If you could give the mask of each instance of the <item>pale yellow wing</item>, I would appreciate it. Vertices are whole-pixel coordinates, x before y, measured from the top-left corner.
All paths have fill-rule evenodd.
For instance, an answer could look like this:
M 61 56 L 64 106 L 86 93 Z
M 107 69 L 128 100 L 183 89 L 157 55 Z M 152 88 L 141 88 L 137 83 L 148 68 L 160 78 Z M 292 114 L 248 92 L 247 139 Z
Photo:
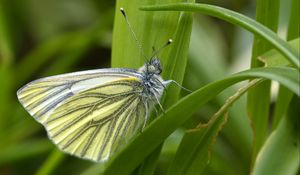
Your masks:
M 41 79 L 26 86 L 18 92 L 18 96 L 21 102 L 31 115 L 45 126 L 49 137 L 59 148 L 68 153 L 75 155 L 79 157 L 96 161 L 104 161 L 122 145 L 133 136 L 143 123 L 147 114 L 148 104 L 142 95 L 143 89 L 139 78 L 131 74 L 127 74 L 120 76 L 116 74 L 106 74 L 105 77 L 102 73 L 103 80 L 100 81 L 98 76 L 97 78 L 99 85 L 93 86 L 86 86 L 87 83 L 83 83 L 84 78 L 77 82 L 76 86 L 73 84 L 71 88 L 65 82 L 53 81 L 53 77 L 48 79 Z M 66 81 L 60 77 L 61 81 Z M 78 86 L 81 82 L 81 87 Z M 88 76 L 89 80 L 92 78 Z

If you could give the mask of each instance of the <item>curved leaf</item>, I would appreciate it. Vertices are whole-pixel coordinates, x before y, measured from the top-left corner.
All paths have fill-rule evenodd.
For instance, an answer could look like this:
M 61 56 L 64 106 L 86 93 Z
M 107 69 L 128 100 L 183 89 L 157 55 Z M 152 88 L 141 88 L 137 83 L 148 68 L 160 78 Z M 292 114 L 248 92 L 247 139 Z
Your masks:
M 152 51 L 152 45 L 156 48 L 160 47 L 167 42 L 169 38 L 172 38 L 175 32 L 179 17 L 179 12 L 169 13 L 155 12 L 148 12 L 148 13 L 137 10 L 142 5 L 150 5 L 156 4 L 159 2 L 169 3 L 172 2 L 178 2 L 181 0 L 165 0 L 161 1 L 157 0 L 147 0 L 143 1 L 135 0 L 128 0 L 126 1 L 117 1 L 114 24 L 113 36 L 112 49 L 112 67 L 119 67 L 136 68 L 140 67 L 144 64 L 146 60 L 150 58 Z M 130 23 L 131 23 L 132 29 L 135 33 L 142 46 L 142 49 L 145 55 L 141 52 L 141 48 L 138 48 L 137 44 L 133 38 L 128 26 L 123 16 L 120 11 L 120 7 L 124 8 L 127 17 Z M 171 46 L 172 48 L 176 43 L 174 43 L 169 47 L 163 50 L 160 55 L 163 65 L 165 60 L 168 59 L 167 56 Z
M 287 59 L 280 54 L 279 54 L 277 50 L 273 50 L 273 49 L 269 51 L 258 57 L 259 60 L 263 62 L 266 66 L 277 66 L 290 65 L 290 64 Z M 290 44 L 292 48 L 296 50 L 297 54 L 300 54 L 300 38 L 297 38 L 288 42 Z
M 216 17 L 237 25 L 244 28 L 261 37 L 267 41 L 288 59 L 293 65 L 299 68 L 300 62 L 299 55 L 283 40 L 279 38 L 276 34 L 266 27 L 255 21 L 250 18 L 233 11 L 223 8 L 216 6 L 204 4 L 184 3 L 175 3 L 173 4 L 167 4 L 152 6 L 145 6 L 139 9 L 150 11 L 192 11 L 197 12 Z
M 263 146 L 258 155 L 254 166 L 252 174 L 257 175 L 263 175 L 267 174 L 278 175 L 284 174 L 289 175 L 297 174 L 297 171 L 299 171 L 300 163 L 299 146 L 300 148 L 299 132 L 300 126 L 299 128 L 300 118 L 299 119 L 300 111 L 299 109 L 300 101 L 299 97 L 294 97 L 290 104 L 290 108 L 287 116 L 286 116 L 281 120 L 277 129 L 272 132 L 272 133 Z
M 146 61 L 150 59 L 152 52 L 152 47 L 159 50 L 170 38 L 174 41 L 171 45 L 161 51 L 158 56 L 160 58 L 163 68 L 163 72 L 162 77 L 165 79 L 173 79 L 180 83 L 182 82 L 184 75 L 187 59 L 189 40 L 191 32 L 192 20 L 192 14 L 175 12 L 171 13 L 157 12 L 143 12 L 137 9 L 142 5 L 148 4 L 156 4 L 159 2 L 171 3 L 169 2 L 180 2 L 180 0 L 148 0 L 144 1 L 134 0 L 125 1 L 117 1 L 113 36 L 112 57 L 112 67 L 118 67 L 137 68 L 142 66 Z M 147 174 L 154 171 L 161 147 L 155 150 L 153 150 L 153 154 L 146 159 L 142 164 L 139 170 L 139 174 Z M 171 87 L 165 97 L 162 103 L 163 107 L 166 108 L 178 101 L 180 89 L 176 87 Z M 139 48 L 139 44 L 135 42 L 131 32 L 123 16 L 118 9 L 123 6 L 133 31 L 142 46 Z
M 264 80 L 258 79 L 254 79 L 245 86 L 241 88 L 234 94 L 227 99 L 225 103 L 210 119 L 208 123 L 204 124 L 200 123 L 196 128 L 191 130 L 191 132 L 187 132 L 184 136 L 181 142 L 174 159 L 169 169 L 168 175 L 194 174 L 194 172 L 198 172 L 198 174 L 201 174 L 210 161 L 210 157 L 209 155 L 213 145 L 217 138 L 217 136 L 227 121 L 229 108 L 245 93 L 252 87 L 257 85 Z
M 139 135 L 121 151 L 113 157 L 108 164 L 104 174 L 110 174 L 114 175 L 123 174 L 128 174 L 134 170 L 140 162 L 158 146 L 175 130 L 180 126 L 199 108 L 204 104 L 213 98 L 219 93 L 228 87 L 238 82 L 256 77 L 260 77 L 270 79 L 277 81 L 299 95 L 298 88 L 299 81 L 298 76 L 298 71 L 292 68 L 280 67 L 275 68 L 258 68 L 249 70 L 235 74 L 229 77 L 207 85 L 202 88 L 183 98 L 177 103 L 168 109 L 164 115 L 159 117 L 153 122 Z M 118 166 L 120 165 L 127 165 L 125 166 Z M 130 161 L 127 159 L 130 158 Z

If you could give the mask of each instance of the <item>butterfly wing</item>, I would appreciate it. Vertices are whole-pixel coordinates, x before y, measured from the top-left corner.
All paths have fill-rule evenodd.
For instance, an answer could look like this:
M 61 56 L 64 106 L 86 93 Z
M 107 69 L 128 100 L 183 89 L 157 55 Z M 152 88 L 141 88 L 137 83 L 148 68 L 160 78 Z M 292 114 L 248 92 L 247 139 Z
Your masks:
M 142 95 L 143 87 L 138 73 L 134 71 L 125 69 L 102 69 L 104 70 L 87 71 L 56 76 L 40 79 L 26 85 L 18 91 L 18 98 L 29 113 L 38 121 L 44 125 L 49 137 L 59 148 L 68 153 L 84 158 L 96 161 L 104 161 L 125 142 L 132 137 L 144 121 L 148 110 L 148 104 Z

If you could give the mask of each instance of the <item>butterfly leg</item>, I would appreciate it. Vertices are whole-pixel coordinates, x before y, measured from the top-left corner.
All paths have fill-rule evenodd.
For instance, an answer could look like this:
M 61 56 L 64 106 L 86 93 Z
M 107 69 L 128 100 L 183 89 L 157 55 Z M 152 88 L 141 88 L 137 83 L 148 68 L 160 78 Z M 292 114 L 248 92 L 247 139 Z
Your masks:
M 171 83 L 173 83 L 182 89 L 184 89 L 186 91 L 191 93 L 192 91 L 182 86 L 177 82 L 174 80 L 168 80 L 161 82 L 166 86 Z
M 159 115 L 159 111 L 156 107 L 155 105 L 154 107 L 156 114 L 157 117 Z
M 149 104 L 147 102 L 143 101 L 143 102 L 145 109 L 145 117 L 142 129 L 141 130 L 142 133 L 147 123 L 149 116 Z
M 165 113 L 165 111 L 157 96 L 156 95 L 155 93 L 154 96 L 156 101 L 163 113 Z

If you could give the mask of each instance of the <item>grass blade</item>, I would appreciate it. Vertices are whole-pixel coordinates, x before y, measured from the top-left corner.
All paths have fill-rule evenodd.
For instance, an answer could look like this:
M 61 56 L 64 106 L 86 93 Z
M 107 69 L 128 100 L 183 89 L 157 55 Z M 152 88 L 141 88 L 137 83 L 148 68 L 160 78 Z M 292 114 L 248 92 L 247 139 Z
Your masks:
M 271 81 L 266 81 L 252 89 L 248 92 L 247 101 L 247 108 L 248 116 L 251 120 L 254 139 L 253 144 L 252 161 L 254 161 L 257 153 L 267 137 L 268 133 L 268 126 L 270 106 L 271 86 Z M 276 33 L 278 28 L 279 6 L 279 0 L 271 1 L 273 0 L 258 0 L 256 7 L 256 20 Z M 258 56 L 264 53 L 273 47 L 270 44 L 261 38 L 257 36 L 254 37 L 252 51 L 251 66 L 252 68 L 265 66 L 261 61 L 257 59 Z
M 299 0 L 292 0 L 291 13 L 290 20 L 289 18 L 288 34 L 287 36 L 288 40 L 295 39 L 293 38 L 298 38 L 300 35 L 300 18 L 299 16 L 300 4 Z
M 51 153 L 50 155 L 44 164 L 41 166 L 36 174 L 37 175 L 49 175 L 53 174 L 53 172 L 58 165 L 62 162 L 65 156 L 66 155 L 59 150 L 58 149 L 54 149 Z
M 53 144 L 47 139 L 42 139 L 38 140 L 33 140 L 19 144 L 11 146 L 1 150 L 0 153 L 0 166 L 3 165 L 8 164 L 12 162 L 19 161 L 25 159 L 29 159 L 34 156 L 49 152 L 53 149 Z
M 295 66 L 299 69 L 300 63 L 300 59 L 296 53 L 285 41 L 281 39 L 274 33 L 269 29 L 255 21 L 245 16 L 233 11 L 223 8 L 211 5 L 204 4 L 182 3 L 178 3 L 174 4 L 166 4 L 151 6 L 145 6 L 141 8 L 141 10 L 154 11 L 192 11 L 216 17 L 222 19 L 226 21 L 244 28 L 247 30 L 264 39 L 268 42 L 282 54 Z
M 199 172 L 200 175 L 211 160 L 209 155 L 212 148 L 213 142 L 215 142 L 217 136 L 220 131 L 223 127 L 227 120 L 228 116 L 228 111 L 230 107 L 237 100 L 252 87 L 259 84 L 261 82 L 260 78 L 252 81 L 246 86 L 238 90 L 235 94 L 228 98 L 226 102 L 211 118 L 207 124 L 201 124 L 191 131 L 186 134 L 185 135 L 182 140 L 179 147 L 173 162 L 170 167 L 168 174 L 173 175 L 187 174 L 191 174 L 191 175 L 195 172 Z
M 112 53 L 112 67 L 118 67 L 137 68 L 142 66 L 150 57 L 152 50 L 152 45 L 157 49 L 163 45 L 171 38 L 173 39 L 173 43 L 165 49 L 159 54 L 163 67 L 163 73 L 162 77 L 165 79 L 171 78 L 180 83 L 182 82 L 184 75 L 187 58 L 189 40 L 191 32 L 192 20 L 192 15 L 190 14 L 184 13 L 179 16 L 178 12 L 171 13 L 155 12 L 144 12 L 137 10 L 141 5 L 150 4 L 155 4 L 162 1 L 143 1 L 143 2 L 132 0 L 132 2 L 126 2 L 118 1 L 115 20 Z M 158 146 L 156 150 L 145 161 L 141 166 L 141 170 L 138 170 L 139 174 L 147 174 L 154 171 L 155 165 L 162 146 Z M 180 88 L 171 86 L 168 90 L 166 101 L 162 103 L 163 107 L 166 108 L 177 101 L 179 97 Z M 137 46 L 137 44 L 132 37 L 124 18 L 119 11 L 119 7 L 123 7 L 135 33 L 143 46 L 142 51 L 146 55 L 146 59 Z M 178 0 L 164 0 L 164 2 L 181 2 Z
M 156 0 L 152 1 L 148 0 L 144 1 L 130 0 L 125 2 L 121 1 L 117 1 L 115 17 L 114 24 L 112 52 L 112 67 L 118 67 L 137 68 L 141 67 L 150 56 L 152 52 L 152 45 L 156 48 L 160 47 L 167 42 L 169 38 L 172 38 L 175 32 L 179 17 L 179 12 L 169 13 L 155 12 L 142 12 L 137 9 L 142 5 L 158 4 L 156 2 L 179 2 L 179 0 L 166 0 L 160 1 Z M 147 58 L 144 58 L 142 54 L 132 36 L 123 16 L 120 11 L 120 7 L 123 7 L 132 26 L 132 27 L 143 47 L 143 50 Z M 162 61 L 163 66 L 165 66 L 165 61 L 169 52 L 172 45 L 161 52 L 160 57 Z
M 273 49 L 269 51 L 258 57 L 258 59 L 264 63 L 266 67 L 267 66 L 277 66 L 290 65 L 290 64 L 286 59 L 286 58 L 281 55 L 281 54 L 276 50 Z M 297 53 L 298 54 L 300 54 L 300 38 L 297 38 L 288 42 L 291 46 Z
M 252 174 L 258 175 L 271 174 L 277 175 L 284 174 L 290 175 L 299 173 L 300 163 L 300 158 L 299 151 L 300 147 L 299 134 L 300 112 L 299 108 L 300 104 L 300 100 L 298 96 L 294 96 L 293 100 L 291 101 L 289 110 L 288 115 L 281 120 L 279 125 L 277 129 L 272 132 L 272 133 L 263 146 L 258 155 L 254 166 Z
M 234 84 L 241 81 L 252 78 L 259 77 L 270 79 L 278 81 L 293 91 L 298 91 L 298 84 L 300 83 L 298 77 L 298 71 L 292 68 L 277 67 L 279 68 L 258 68 L 242 72 L 216 82 L 210 84 L 200 89 L 185 97 L 173 106 L 167 110 L 163 116 L 159 117 L 153 122 L 139 135 L 122 150 L 117 154 L 114 155 L 108 163 L 104 174 L 112 174 L 116 175 L 121 174 L 128 174 L 134 170 L 138 165 L 142 161 L 175 130 L 185 122 L 197 109 L 217 95 L 221 91 Z M 128 161 L 128 157 L 131 157 L 130 161 Z M 125 166 L 119 166 L 121 165 L 127 165 Z
M 14 51 L 15 52 L 14 48 L 15 46 L 13 34 L 15 32 L 13 26 L 13 20 L 11 14 L 12 9 L 13 11 L 12 4 L 10 1 L 1 0 L 3 1 L 0 1 L 0 63 L 3 64 L 11 64 L 14 60 L 15 55 Z
M 190 46 L 190 56 L 188 62 L 188 68 L 186 69 L 185 82 L 184 86 L 190 89 L 195 89 L 213 81 L 220 79 L 225 76 L 227 67 L 225 64 L 226 56 L 226 52 L 224 48 L 225 42 L 217 31 L 219 31 L 216 25 L 210 26 L 207 24 L 209 17 L 205 17 L 197 18 L 200 16 L 195 16 L 195 17 Z M 222 135 L 225 136 L 228 141 L 230 146 L 235 152 L 238 161 L 230 161 L 232 165 L 236 164 L 241 169 L 245 169 L 249 168 L 249 160 L 251 152 L 252 142 L 252 132 L 250 122 L 247 118 L 245 106 L 246 99 L 243 98 L 230 109 L 230 118 L 222 130 Z M 221 106 L 228 97 L 236 91 L 236 87 L 230 87 L 229 89 L 219 95 L 216 99 L 218 106 Z M 232 133 L 235 133 L 235 137 L 232 137 Z M 236 132 L 238 130 L 241 132 Z
M 283 86 L 280 86 L 277 99 L 275 106 L 273 118 L 272 123 L 272 130 L 275 130 L 277 127 L 282 118 L 283 118 L 289 107 L 289 104 L 293 96 L 293 94 L 290 90 Z

